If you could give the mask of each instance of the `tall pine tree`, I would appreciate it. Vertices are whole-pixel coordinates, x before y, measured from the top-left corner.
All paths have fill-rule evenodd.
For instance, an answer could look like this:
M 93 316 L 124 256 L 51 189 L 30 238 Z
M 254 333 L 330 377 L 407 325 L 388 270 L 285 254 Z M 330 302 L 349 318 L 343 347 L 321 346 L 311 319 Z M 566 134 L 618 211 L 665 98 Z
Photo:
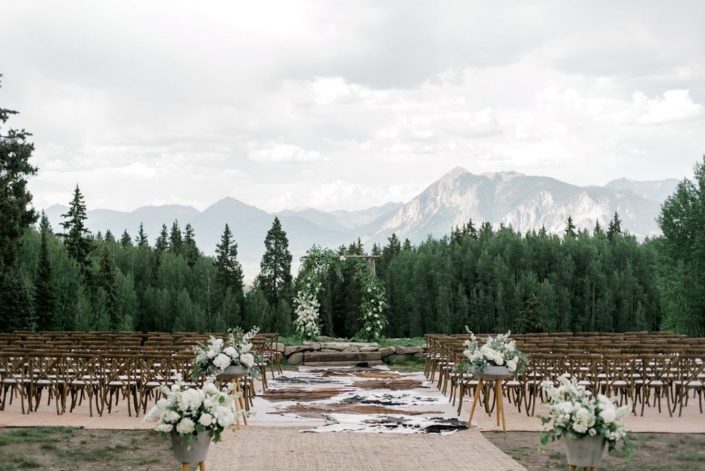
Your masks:
M 64 230 L 62 236 L 69 255 L 77 262 L 84 275 L 88 278 L 90 274 L 90 261 L 89 257 L 92 250 L 92 243 L 90 239 L 90 233 L 86 226 L 87 215 L 84 198 L 77 184 L 67 213 L 63 214 L 64 221 L 61 224 Z
M 5 124 L 11 115 L 18 113 L 0 107 L 0 274 L 9 271 L 14 265 L 21 242 L 21 238 L 29 226 L 35 222 L 37 218 L 36 212 L 30 206 L 33 197 L 27 188 L 27 178 L 36 174 L 37 169 L 29 163 L 35 145 L 26 140 L 32 135 L 23 130 L 4 129 Z
M 49 330 L 55 328 L 56 294 L 56 290 L 51 258 L 49 252 L 49 238 L 53 236 L 47 215 L 42 210 L 40 226 L 40 235 L 41 239 L 38 264 L 35 280 L 35 316 L 38 330 Z
M 286 232 L 283 230 L 279 219 L 275 217 L 271 228 L 267 233 L 264 241 L 265 249 L 260 266 L 260 273 L 258 279 L 259 286 L 271 306 L 274 307 L 278 305 L 281 300 L 290 303 L 292 295 L 292 279 L 291 268 L 292 256 L 288 248 L 289 244 Z
M 220 242 L 216 247 L 216 258 L 215 262 L 216 270 L 216 282 L 223 294 L 229 288 L 236 297 L 242 300 L 243 286 L 243 275 L 242 268 L 237 258 L 237 245 L 228 224 L 226 224 Z

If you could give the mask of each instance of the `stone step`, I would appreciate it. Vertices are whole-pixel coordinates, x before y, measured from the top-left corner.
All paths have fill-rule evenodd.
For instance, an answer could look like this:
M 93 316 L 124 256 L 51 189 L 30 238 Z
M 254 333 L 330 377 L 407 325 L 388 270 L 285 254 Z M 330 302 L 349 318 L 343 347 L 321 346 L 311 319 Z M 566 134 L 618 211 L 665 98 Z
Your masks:
M 303 353 L 303 365 L 317 364 L 314 366 L 322 366 L 322 364 L 331 364 L 331 366 L 344 366 L 343 363 L 350 365 L 355 365 L 361 363 L 371 364 L 371 362 L 378 364 L 382 362 L 381 354 L 379 351 L 373 352 L 355 352 L 322 351 L 318 352 L 307 352 Z

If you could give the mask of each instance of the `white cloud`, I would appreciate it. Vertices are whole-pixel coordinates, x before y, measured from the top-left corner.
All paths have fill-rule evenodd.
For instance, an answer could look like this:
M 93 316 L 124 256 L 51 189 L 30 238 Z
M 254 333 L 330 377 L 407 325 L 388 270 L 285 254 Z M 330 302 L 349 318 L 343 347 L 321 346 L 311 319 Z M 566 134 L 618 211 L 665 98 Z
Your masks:
M 271 163 L 304 162 L 306 163 L 326 160 L 318 151 L 308 151 L 296 145 L 280 143 L 270 143 L 262 146 L 255 144 L 250 146 L 249 153 L 249 158 L 254 161 L 258 162 Z
M 446 3 L 362 0 L 343 4 L 312 0 L 249 3 L 216 1 L 203 8 L 190 2 L 0 2 L 0 54 L 4 75 L 0 104 L 22 111 L 11 123 L 33 131 L 40 174 L 30 182 L 38 205 L 67 201 L 76 181 L 86 188 L 90 206 L 128 208 L 165 201 L 190 202 L 202 208 L 227 194 L 270 210 L 296 206 L 359 208 L 408 197 L 457 164 L 478 172 L 513 170 L 531 174 L 544 174 L 582 184 L 600 183 L 621 176 L 654 179 L 687 174 L 705 146 L 705 32 L 701 24 L 705 3 L 687 0 L 674 6 L 630 1 L 611 4 L 590 2 L 494 3 L 459 0 Z

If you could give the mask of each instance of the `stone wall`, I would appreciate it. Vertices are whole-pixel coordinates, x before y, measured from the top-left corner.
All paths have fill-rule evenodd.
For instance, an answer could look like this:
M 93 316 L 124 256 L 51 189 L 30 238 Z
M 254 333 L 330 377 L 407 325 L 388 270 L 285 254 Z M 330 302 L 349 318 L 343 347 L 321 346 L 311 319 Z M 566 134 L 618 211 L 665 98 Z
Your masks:
M 281 344 L 276 345 L 277 350 L 283 353 L 289 364 L 298 365 L 304 361 L 305 356 L 312 357 L 317 357 L 323 361 L 327 358 L 336 357 L 343 361 L 353 361 L 364 358 L 381 358 L 386 364 L 402 363 L 412 358 L 423 359 L 424 347 L 381 347 L 376 343 L 352 342 L 305 342 L 300 345 L 285 346 Z M 309 355 L 314 352 L 320 352 L 320 355 Z

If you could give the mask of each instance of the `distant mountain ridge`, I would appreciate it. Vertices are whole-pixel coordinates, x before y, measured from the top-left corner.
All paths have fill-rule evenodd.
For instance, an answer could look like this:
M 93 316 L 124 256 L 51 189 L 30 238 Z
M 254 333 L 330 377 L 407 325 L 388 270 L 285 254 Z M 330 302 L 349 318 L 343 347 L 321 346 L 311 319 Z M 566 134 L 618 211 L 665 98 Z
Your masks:
M 383 243 L 392 233 L 419 243 L 429 235 L 440 237 L 450 232 L 451 227 L 463 224 L 470 218 L 478 224 L 486 220 L 496 226 L 502 223 L 522 232 L 543 227 L 549 232 L 562 233 L 568 216 L 572 216 L 577 227 L 593 227 L 597 219 L 604 227 L 616 210 L 620 215 L 625 229 L 640 237 L 658 234 L 656 219 L 662 201 L 673 192 L 678 181 L 673 179 L 648 182 L 623 179 L 613 180 L 603 187 L 573 185 L 548 177 L 524 175 L 516 172 L 473 174 L 459 166 L 444 175 L 407 203 L 387 203 L 381 206 L 358 211 L 322 211 L 308 208 L 270 213 L 230 197 L 223 198 L 202 211 L 183 205 L 145 206 L 129 212 L 103 209 L 88 210 L 88 228 L 94 232 L 110 230 L 117 238 L 126 228 L 133 237 L 142 222 L 152 244 L 165 223 L 169 228 L 176 219 L 182 228 L 189 222 L 194 228 L 198 245 L 207 254 L 213 253 L 226 222 L 235 234 L 240 259 L 250 280 L 257 272 L 264 248 L 263 239 L 275 216 L 279 217 L 288 236 L 295 261 L 313 244 L 334 247 L 361 238 L 366 244 Z M 56 205 L 45 209 L 54 229 L 59 231 L 60 215 L 66 212 L 66 206 Z

